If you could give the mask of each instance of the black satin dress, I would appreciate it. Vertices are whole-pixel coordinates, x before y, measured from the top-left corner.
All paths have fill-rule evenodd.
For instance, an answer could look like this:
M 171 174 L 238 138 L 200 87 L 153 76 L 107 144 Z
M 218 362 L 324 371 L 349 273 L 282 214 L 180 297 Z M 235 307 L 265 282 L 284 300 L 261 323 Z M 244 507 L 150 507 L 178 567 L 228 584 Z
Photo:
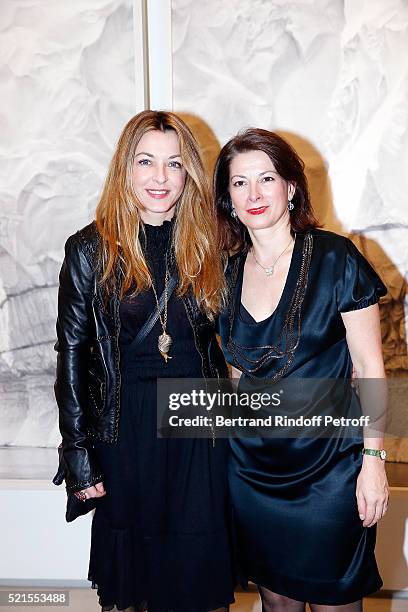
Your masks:
M 205 612 L 234 602 L 228 517 L 227 440 L 216 440 L 215 447 L 209 439 L 158 439 L 156 428 L 156 377 L 202 377 L 201 358 L 195 346 L 193 332 L 181 300 L 173 293 L 168 305 L 168 332 L 172 337 L 171 358 L 166 364 L 158 351 L 157 340 L 162 331 L 158 322 L 143 342 L 135 347 L 133 340 L 156 304 L 152 290 L 131 299 L 125 297 L 120 306 L 121 326 L 120 338 L 122 387 L 118 443 L 113 445 L 95 441 L 95 450 L 105 476 L 106 496 L 98 500 L 93 520 L 89 577 L 98 593 L 103 610 L 111 610 L 114 605 L 121 610 L 133 605 L 138 612 L 147 609 L 151 612 Z M 172 223 L 166 221 L 161 227 L 145 225 L 147 237 L 146 258 L 153 274 L 158 296 L 163 292 L 165 271 L 164 258 L 169 245 Z
M 244 577 L 272 591 L 296 600 L 319 604 L 338 605 L 353 602 L 379 589 L 382 585 L 374 555 L 376 528 L 364 528 L 359 518 L 355 495 L 356 481 L 362 462 L 362 437 L 333 438 L 301 437 L 297 438 L 240 438 L 231 440 L 232 451 L 229 466 L 229 482 L 237 531 L 238 555 Z M 341 313 L 367 307 L 376 303 L 387 291 L 373 269 L 349 240 L 328 232 L 315 230 L 311 232 L 313 244 L 306 289 L 300 312 L 301 329 L 299 343 L 284 377 L 317 378 L 351 378 L 352 368 Z M 228 311 L 220 318 L 220 332 L 227 361 L 244 371 L 252 364 L 246 358 L 255 360 L 262 356 L 262 346 L 277 343 L 300 275 L 305 235 L 297 235 L 285 287 L 275 312 L 265 320 L 257 323 L 241 305 L 241 294 L 245 255 L 238 257 L 238 272 L 232 298 L 235 312 L 231 322 Z M 256 377 L 271 379 L 284 364 L 285 357 L 268 359 L 256 373 Z M 230 349 L 237 346 L 255 347 L 235 361 Z

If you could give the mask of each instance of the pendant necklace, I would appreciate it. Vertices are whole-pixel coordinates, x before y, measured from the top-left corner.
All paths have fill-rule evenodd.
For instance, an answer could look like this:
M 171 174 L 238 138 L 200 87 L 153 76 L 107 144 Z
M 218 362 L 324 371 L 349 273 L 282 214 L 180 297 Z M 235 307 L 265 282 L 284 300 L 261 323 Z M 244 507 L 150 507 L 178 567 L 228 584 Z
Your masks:
M 290 241 L 283 251 L 281 252 L 275 260 L 272 265 L 264 267 L 257 259 L 254 252 L 253 247 L 251 251 L 251 252 L 256 263 L 264 272 L 268 277 L 272 276 L 274 272 L 275 267 L 278 261 L 288 249 L 292 243 L 292 239 L 291 237 Z
M 163 318 L 161 314 L 159 302 L 152 277 L 152 288 L 156 302 L 160 323 L 162 327 L 162 334 L 158 338 L 158 349 L 167 364 L 168 359 L 173 358 L 168 355 L 168 351 L 169 351 L 172 344 L 172 340 L 171 336 L 167 333 L 166 328 L 167 324 L 168 304 L 168 298 L 167 294 L 169 278 L 169 271 L 167 261 L 167 253 L 166 256 L 166 270 L 165 274 L 164 301 L 164 309 Z

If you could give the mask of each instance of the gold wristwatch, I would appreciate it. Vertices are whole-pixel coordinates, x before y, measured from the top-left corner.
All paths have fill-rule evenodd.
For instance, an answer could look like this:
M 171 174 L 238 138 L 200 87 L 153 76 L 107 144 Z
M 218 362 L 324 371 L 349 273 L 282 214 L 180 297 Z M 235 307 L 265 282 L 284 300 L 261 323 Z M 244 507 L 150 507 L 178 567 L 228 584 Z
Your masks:
M 363 448 L 362 453 L 364 455 L 368 455 L 375 456 L 381 458 L 384 462 L 387 457 L 387 451 L 383 449 L 379 450 L 366 448 Z

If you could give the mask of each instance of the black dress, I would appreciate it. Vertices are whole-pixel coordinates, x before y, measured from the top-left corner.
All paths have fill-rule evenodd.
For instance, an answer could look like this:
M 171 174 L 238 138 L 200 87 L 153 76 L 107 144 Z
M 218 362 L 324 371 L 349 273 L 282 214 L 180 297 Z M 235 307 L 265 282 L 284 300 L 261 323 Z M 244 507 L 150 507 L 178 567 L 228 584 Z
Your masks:
M 149 314 L 155 307 L 154 294 L 149 290 L 133 299 L 124 299 L 121 304 L 121 363 L 122 387 L 119 435 L 116 446 L 95 441 L 95 450 L 105 476 L 106 496 L 98 501 L 93 520 L 89 578 L 98 589 L 101 604 L 107 611 L 115 605 L 121 610 L 134 605 L 137 611 L 148 608 L 149 612 L 203 612 L 227 605 L 234 601 L 228 528 L 226 459 L 228 446 L 224 440 L 217 440 L 214 446 L 208 439 L 158 439 L 156 429 L 156 377 L 202 377 L 201 358 L 195 346 L 193 334 L 182 301 L 173 294 L 169 301 L 167 331 L 172 337 L 171 358 L 166 365 L 157 348 L 157 340 L 162 331 L 159 321 L 141 345 L 133 346 L 133 340 Z M 165 222 L 161 227 L 145 225 L 147 238 L 146 257 L 153 274 L 158 295 L 162 293 L 164 285 L 164 260 L 173 223 Z
M 231 440 L 232 451 L 229 466 L 229 482 L 236 525 L 240 563 L 246 578 L 279 594 L 301 601 L 330 605 L 350 603 L 380 588 L 382 584 L 374 556 L 376 527 L 364 528 L 358 514 L 355 493 L 356 481 L 362 462 L 362 436 L 345 438 L 340 437 L 260 438 L 240 438 Z M 285 288 L 275 312 L 265 320 L 257 323 L 241 305 L 241 294 L 245 255 L 237 258 L 237 273 L 230 313 L 226 312 L 220 319 L 220 332 L 227 361 L 243 371 L 241 381 L 253 377 L 271 379 L 281 370 L 284 377 L 331 379 L 351 378 L 352 365 L 341 313 L 367 307 L 376 303 L 386 290 L 376 273 L 349 240 L 328 232 L 315 230 L 309 236 L 297 235 Z M 286 324 L 291 304 L 299 298 L 301 303 L 299 320 L 295 314 L 291 332 Z M 248 373 L 265 353 L 264 345 L 275 345 L 276 349 L 257 371 Z M 299 278 L 305 273 L 304 266 L 309 265 L 303 297 L 299 293 Z M 293 349 L 293 359 L 282 350 L 289 344 Z

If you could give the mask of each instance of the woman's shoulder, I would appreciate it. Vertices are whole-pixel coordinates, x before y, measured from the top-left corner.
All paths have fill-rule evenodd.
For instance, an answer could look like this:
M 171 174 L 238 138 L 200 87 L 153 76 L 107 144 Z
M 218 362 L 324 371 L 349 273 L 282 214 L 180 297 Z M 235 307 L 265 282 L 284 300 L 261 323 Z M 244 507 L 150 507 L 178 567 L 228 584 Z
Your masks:
M 245 255 L 245 251 L 240 251 L 228 257 L 226 266 L 225 271 L 225 275 L 228 286 L 233 282 L 239 268 L 240 263 L 242 259 Z
M 66 245 L 74 247 L 79 247 L 86 251 L 93 254 L 96 250 L 100 240 L 100 235 L 97 228 L 95 220 L 90 223 L 82 228 L 78 230 L 73 234 L 69 236 L 66 242 Z
M 334 232 L 315 228 L 309 231 L 313 237 L 314 244 L 314 248 L 326 252 L 332 252 L 338 256 L 347 254 L 360 253 L 350 238 Z
M 315 229 L 311 232 L 314 237 L 314 248 L 317 254 L 316 261 L 321 264 L 320 273 L 324 267 L 326 274 L 320 275 L 323 280 L 331 277 L 335 282 L 336 296 L 339 313 L 364 308 L 375 303 L 387 293 L 387 289 L 370 263 L 359 250 L 350 238 L 328 231 Z
M 65 244 L 65 255 L 68 259 L 79 256 L 83 254 L 92 266 L 93 268 L 95 266 L 97 253 L 100 237 L 95 221 L 93 221 L 77 231 L 73 234 L 69 236 Z
M 73 244 L 77 244 L 87 249 L 96 249 L 100 236 L 96 225 L 96 221 L 94 220 L 68 237 L 67 243 Z

